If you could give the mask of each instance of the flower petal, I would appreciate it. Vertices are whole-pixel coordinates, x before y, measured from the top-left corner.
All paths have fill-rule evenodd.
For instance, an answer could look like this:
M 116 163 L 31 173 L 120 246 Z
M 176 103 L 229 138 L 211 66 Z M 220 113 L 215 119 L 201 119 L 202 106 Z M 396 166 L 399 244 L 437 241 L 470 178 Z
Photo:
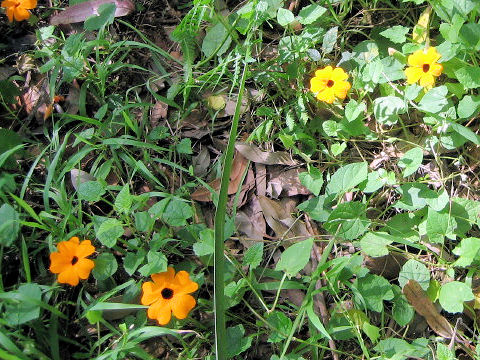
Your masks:
M 331 79 L 333 70 L 332 66 L 327 66 L 326 68 L 320 69 L 315 72 L 315 77 L 317 77 L 321 79 L 326 79 L 327 81 Z
M 75 254 L 79 259 L 84 258 L 94 253 L 96 248 L 92 245 L 90 240 L 83 240 L 76 249 Z
M 429 88 L 433 86 L 435 82 L 435 80 L 432 74 L 428 73 L 425 73 L 420 79 L 420 86 L 424 87 Z
M 50 258 L 51 264 L 49 268 L 49 269 L 52 273 L 57 274 L 66 271 L 71 265 L 71 258 L 62 254 L 58 252 L 55 252 L 50 254 Z
M 188 272 L 184 271 L 179 271 L 176 275 L 173 284 L 174 292 L 177 294 L 186 294 L 194 292 L 199 289 L 198 288 L 198 284 L 190 279 L 189 274 Z
M 79 281 L 79 278 L 73 266 L 71 266 L 59 274 L 58 278 L 58 282 L 61 283 L 65 283 L 74 286 L 78 285 Z
M 16 8 L 14 12 L 14 16 L 16 21 L 22 21 L 28 19 L 30 16 L 30 12 L 27 10 L 19 6 L 19 7 Z
M 22 3 L 21 7 L 23 7 L 25 9 L 34 9 L 37 5 L 37 0 L 23 0 Z
M 175 274 L 175 270 L 171 267 L 168 267 L 166 272 L 159 273 L 155 274 L 152 274 L 151 277 L 153 281 L 156 285 L 161 287 L 163 288 L 167 284 L 171 283 L 174 279 Z
M 76 250 L 78 246 L 79 242 L 79 238 L 77 237 L 73 237 L 67 241 L 62 241 L 57 244 L 57 249 L 58 247 L 59 252 L 69 256 L 72 257 L 76 255 Z M 16 17 L 14 18 L 18 21 Z
M 429 47 L 426 53 L 425 52 L 425 56 L 424 60 L 426 64 L 427 63 L 432 64 L 436 62 L 440 59 L 441 55 L 437 52 L 435 47 Z
M 342 99 L 345 99 L 346 96 L 348 91 L 351 87 L 351 85 L 349 82 L 345 81 L 336 81 L 334 86 L 333 88 L 335 96 Z
M 15 1 L 11 0 L 5 0 L 1 2 L 0 6 L 4 8 L 15 7 L 16 3 Z
M 12 7 L 8 7 L 6 10 L 6 14 L 9 20 L 9 22 L 13 22 L 14 12 L 14 8 Z
M 326 88 L 326 84 L 328 80 L 317 78 L 319 77 L 315 77 L 310 80 L 310 90 L 315 93 L 322 91 Z
M 80 279 L 87 279 L 89 276 L 91 271 L 94 267 L 95 265 L 93 261 L 89 259 L 81 259 L 73 266 L 77 274 Z
M 331 79 L 335 82 L 346 80 L 348 78 L 348 74 L 341 68 L 335 68 L 332 73 L 332 77 Z
M 443 70 L 443 68 L 442 64 L 435 63 L 431 65 L 430 69 L 430 73 L 435 76 L 440 76 Z
M 154 303 L 148 308 L 147 312 L 147 316 L 151 319 L 157 320 L 160 325 L 165 325 L 169 323 L 171 319 L 171 301 L 161 298 Z
M 317 99 L 325 102 L 330 104 L 334 102 L 335 97 L 333 88 L 326 88 L 325 90 L 318 93 L 317 95 Z
M 422 49 L 416 50 L 413 54 L 409 55 L 408 60 L 408 64 L 411 66 L 422 67 L 425 62 L 424 63 L 425 55 Z
M 173 297 L 171 306 L 174 316 L 178 319 L 185 319 L 190 311 L 194 308 L 196 304 L 196 300 L 190 295 L 184 294 L 180 295 L 178 295 Z
M 161 298 L 161 292 L 163 288 L 158 286 L 152 282 L 145 282 L 142 286 L 142 291 L 141 304 L 144 305 L 149 305 Z
M 414 67 L 407 67 L 404 72 L 407 78 L 407 83 L 410 84 L 416 83 L 424 74 L 422 68 Z

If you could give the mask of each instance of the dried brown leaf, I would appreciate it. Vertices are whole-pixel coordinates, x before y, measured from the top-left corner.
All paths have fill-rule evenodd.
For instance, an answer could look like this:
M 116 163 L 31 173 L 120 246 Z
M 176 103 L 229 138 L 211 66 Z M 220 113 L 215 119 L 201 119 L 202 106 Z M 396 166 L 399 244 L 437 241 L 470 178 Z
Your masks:
M 168 105 L 165 103 L 161 101 L 157 100 L 153 107 L 151 111 L 150 120 L 152 127 L 156 127 L 157 126 L 160 119 L 166 119 L 167 117 L 168 109 Z
M 245 239 L 239 238 L 242 245 L 247 248 L 259 241 L 262 241 L 266 232 L 266 223 L 257 197 L 253 195 L 251 200 L 243 209 L 243 211 L 238 211 L 235 221 L 237 231 L 245 235 L 249 239 Z
M 245 157 L 251 161 L 256 163 L 260 163 L 268 165 L 273 165 L 275 164 L 292 166 L 298 163 L 290 157 L 292 156 L 287 152 L 268 152 L 260 150 L 256 145 L 237 142 L 235 146 L 236 150 L 238 151 Z
M 127 15 L 135 9 L 134 3 L 130 0 L 95 0 L 84 2 L 68 7 L 62 12 L 52 17 L 50 21 L 51 25 L 67 24 L 85 21 L 89 16 L 98 15 L 98 10 L 100 6 L 104 4 L 115 3 L 116 7 L 115 13 L 115 17 L 119 17 Z
M 273 198 L 279 198 L 281 195 L 284 196 L 307 195 L 312 193 L 308 189 L 301 184 L 299 178 L 298 174 L 306 170 L 297 168 L 285 171 L 281 171 L 278 175 L 274 177 L 269 181 L 267 186 L 266 193 Z
M 391 253 L 387 255 L 380 257 L 372 257 L 364 255 L 365 257 L 365 266 L 369 269 L 371 273 L 382 276 L 389 280 L 397 278 L 402 267 L 407 260 L 402 254 L 396 253 Z
M 192 161 L 193 171 L 196 176 L 200 177 L 204 177 L 207 173 L 210 166 L 210 154 L 207 148 L 208 147 L 201 147 L 203 148 L 199 151 L 198 155 L 192 157 Z
M 453 331 L 451 326 L 447 319 L 441 315 L 426 293 L 415 280 L 410 279 L 403 289 L 403 291 L 409 303 L 413 306 L 417 313 L 423 316 L 432 330 L 437 334 L 445 338 L 451 338 L 453 335 Z

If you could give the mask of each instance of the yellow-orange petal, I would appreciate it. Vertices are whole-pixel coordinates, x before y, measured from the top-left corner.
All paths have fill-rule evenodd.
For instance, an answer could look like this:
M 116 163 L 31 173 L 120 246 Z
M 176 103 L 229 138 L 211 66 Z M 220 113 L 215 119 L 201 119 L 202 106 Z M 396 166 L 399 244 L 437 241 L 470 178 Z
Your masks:
M 27 10 L 21 7 L 17 7 L 14 12 L 14 17 L 16 21 L 22 21 L 28 19 L 30 16 L 30 12 Z
M 23 0 L 21 6 L 25 9 L 34 9 L 37 5 L 37 0 Z
M 93 261 L 92 260 L 83 258 L 83 259 L 78 260 L 78 262 L 74 265 L 73 266 L 77 274 L 80 279 L 87 279 L 89 276 L 91 271 L 94 267 L 95 265 Z
M 6 14 L 9 21 L 9 22 L 13 22 L 14 14 L 14 8 L 12 7 L 8 7 L 6 10 Z
M 142 295 L 141 300 L 140 300 L 142 305 L 149 305 L 153 303 L 158 300 L 161 296 L 161 292 L 163 288 L 156 285 L 152 282 L 146 282 L 142 284 Z
M 84 258 L 94 253 L 96 248 L 92 245 L 90 240 L 83 240 L 76 249 L 75 254 L 78 258 Z
M 315 77 L 310 80 L 310 90 L 315 93 L 316 93 L 325 89 L 326 87 L 327 80 L 318 78 L 319 77 Z
M 66 255 L 72 256 L 72 257 L 76 255 L 76 250 L 78 246 L 79 242 L 79 238 L 77 237 L 73 237 L 66 241 L 62 241 L 57 244 L 57 247 L 60 253 L 62 253 Z
M 167 284 L 171 283 L 173 280 L 175 275 L 175 271 L 172 267 L 168 267 L 166 272 L 159 273 L 155 274 L 152 274 L 151 277 L 155 284 L 158 286 L 164 287 Z
M 407 78 L 407 83 L 410 84 L 416 83 L 423 75 L 424 73 L 422 69 L 423 68 L 413 67 L 407 67 L 404 72 Z
M 16 2 L 12 0 L 5 0 L 1 2 L 0 6 L 4 8 L 14 7 L 16 6 Z
M 179 294 L 186 294 L 194 292 L 199 289 L 198 288 L 198 284 L 190 279 L 189 273 L 185 271 L 180 271 L 176 274 L 175 278 L 174 283 L 175 292 Z
M 58 282 L 61 283 L 65 283 L 74 286 L 78 285 L 79 281 L 79 277 L 73 266 L 71 266 L 59 274 L 58 278 Z
M 425 73 L 420 79 L 420 86 L 428 88 L 433 87 L 435 80 L 432 74 L 428 73 Z
M 183 294 L 176 296 L 172 299 L 172 303 L 171 308 L 174 315 L 177 319 L 185 319 L 190 311 L 194 308 L 196 304 L 196 300 L 190 295 L 186 294 Z
M 67 270 L 67 268 L 71 266 L 71 258 L 64 255 L 58 252 L 55 252 L 50 254 L 50 258 L 51 264 L 49 268 L 49 269 L 52 273 L 57 274 Z
M 332 80 L 336 82 L 345 80 L 348 78 L 348 74 L 341 68 L 335 68 L 332 73 Z
M 439 60 L 441 56 L 438 52 L 437 52 L 435 47 L 429 47 L 425 54 L 424 55 L 424 62 L 427 63 L 432 64 Z
M 317 70 L 315 73 L 315 77 L 317 77 L 323 79 L 330 79 L 333 71 L 332 65 L 331 67 L 330 65 L 322 69 Z
M 151 319 L 157 320 L 160 325 L 165 325 L 169 323 L 171 319 L 171 301 L 161 298 L 154 303 L 148 308 L 147 312 L 147 316 Z
M 351 87 L 351 85 L 349 82 L 345 81 L 339 81 L 337 82 L 336 82 L 333 88 L 335 96 L 341 98 L 341 99 L 345 99 L 346 96 L 348 91 Z
M 327 87 L 326 89 L 322 91 L 317 94 L 317 99 L 325 102 L 331 104 L 334 102 L 335 97 L 333 88 L 329 88 Z
M 436 63 L 435 63 L 430 66 L 430 72 L 435 76 L 440 76 L 443 70 L 443 68 L 442 64 Z
M 418 67 L 422 67 L 425 62 L 424 61 L 424 54 L 422 49 L 419 49 L 412 54 L 408 56 L 408 64 L 411 66 Z

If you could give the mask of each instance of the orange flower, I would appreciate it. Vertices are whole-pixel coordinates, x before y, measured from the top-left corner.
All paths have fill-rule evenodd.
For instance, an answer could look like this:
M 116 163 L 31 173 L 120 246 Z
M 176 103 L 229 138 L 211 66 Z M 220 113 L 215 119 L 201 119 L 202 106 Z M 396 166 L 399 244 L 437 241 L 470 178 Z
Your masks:
M 443 66 L 437 62 L 441 56 L 436 50 L 435 47 L 430 47 L 424 50 L 420 49 L 409 55 L 408 60 L 409 67 L 405 68 L 405 74 L 407 78 L 407 84 L 413 84 L 420 80 L 420 86 L 427 88 L 431 88 L 435 83 L 435 77 L 440 76 L 443 70 Z
M 58 252 L 54 252 L 50 254 L 51 265 L 49 269 L 52 273 L 59 274 L 58 279 L 58 283 L 65 283 L 75 287 L 79 283 L 79 279 L 87 279 L 95 265 L 93 261 L 85 258 L 95 252 L 95 247 L 91 245 L 91 240 L 85 240 L 80 243 L 78 237 L 72 237 L 70 240 L 57 243 Z
M 351 84 L 345 80 L 349 77 L 342 68 L 332 68 L 332 66 L 328 66 L 324 68 L 317 70 L 314 77 L 310 80 L 310 90 L 316 94 L 317 99 L 330 104 L 334 102 L 335 98 L 345 99 L 348 91 L 351 87 Z
M 156 319 L 161 326 L 170 323 L 172 311 L 176 318 L 181 319 L 185 319 L 190 311 L 195 307 L 196 303 L 195 299 L 189 294 L 198 290 L 198 284 L 190 279 L 188 272 L 184 271 L 179 271 L 175 276 L 175 271 L 172 267 L 168 267 L 167 271 L 151 275 L 153 282 L 145 282 L 142 286 L 143 294 L 141 300 L 142 305 L 150 305 L 148 309 L 147 314 L 150 319 Z
M 1 7 L 6 8 L 6 14 L 9 20 L 9 22 L 13 22 L 14 17 L 16 21 L 20 21 L 28 19 L 30 17 L 30 13 L 28 10 L 34 9 L 37 5 L 37 0 L 5 0 L 1 2 Z

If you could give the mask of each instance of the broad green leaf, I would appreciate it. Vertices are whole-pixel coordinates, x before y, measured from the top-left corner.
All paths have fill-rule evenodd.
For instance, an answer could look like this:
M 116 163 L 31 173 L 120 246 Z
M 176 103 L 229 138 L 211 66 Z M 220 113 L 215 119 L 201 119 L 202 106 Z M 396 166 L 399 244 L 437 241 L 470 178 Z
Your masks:
M 227 341 L 226 348 L 226 354 L 229 359 L 241 353 L 250 348 L 252 340 L 252 336 L 244 337 L 245 330 L 242 324 L 240 324 L 233 327 L 228 327 L 226 330 L 226 337 Z
M 366 308 L 373 311 L 380 312 L 383 310 L 383 300 L 391 300 L 394 298 L 394 294 L 392 290 L 392 286 L 387 279 L 377 275 L 367 274 L 367 275 L 356 280 L 356 287 L 361 297 L 355 294 L 355 302 L 358 304 L 365 304 Z M 363 298 L 363 303 L 361 299 L 361 298 Z
M 210 57 L 214 54 L 216 49 L 220 47 L 216 55 L 219 56 L 223 55 L 228 49 L 230 45 L 232 40 L 228 33 L 227 29 L 224 27 L 222 23 L 218 23 L 208 30 L 203 40 L 202 45 L 202 51 L 206 57 Z
M 425 94 L 421 100 L 418 105 L 421 110 L 427 112 L 434 113 L 438 113 L 448 104 L 447 97 L 448 90 L 446 86 L 440 86 L 434 88 L 430 90 Z
M 455 352 L 454 349 L 450 349 L 449 346 L 446 345 L 439 342 L 437 342 L 437 348 L 436 355 L 438 360 L 456 360 Z
M 148 211 L 142 211 L 140 212 L 136 212 L 134 213 L 135 225 L 135 229 L 140 232 L 151 232 L 155 221 L 154 219 Z
M 363 251 L 368 255 L 374 257 L 379 257 L 383 256 L 388 255 L 389 252 L 387 246 L 396 241 L 396 238 L 393 236 L 383 232 L 368 232 L 360 241 L 360 246 Z
M 439 296 L 439 302 L 443 309 L 451 313 L 459 313 L 463 311 L 465 301 L 470 301 L 474 299 L 474 296 L 472 290 L 469 286 L 462 282 L 454 281 L 442 285 Z
M 337 40 L 338 34 L 338 26 L 335 26 L 327 31 L 324 36 L 323 39 L 322 49 L 324 54 L 327 54 L 331 52 L 334 48 Z
M 198 256 L 202 256 L 209 255 L 214 253 L 214 233 L 212 229 L 203 229 L 199 234 L 200 240 L 194 244 L 193 245 L 193 249 L 196 255 Z
M 0 245 L 2 246 L 9 247 L 17 238 L 20 227 L 19 222 L 19 216 L 15 209 L 11 205 L 7 204 L 3 204 L 0 208 Z
M 294 21 L 295 18 L 293 13 L 289 10 L 284 8 L 279 8 L 277 14 L 277 21 L 281 26 L 285 27 Z
M 398 281 L 402 289 L 407 283 L 410 279 L 417 281 L 423 290 L 427 290 L 429 286 L 430 280 L 430 273 L 426 266 L 419 262 L 413 259 L 409 259 L 403 266 L 399 274 Z
M 87 182 L 80 183 L 78 187 L 78 193 L 80 200 L 86 200 L 84 201 L 94 202 L 99 201 L 102 195 L 105 194 L 105 188 L 100 182 L 96 181 L 85 181 Z
M 455 75 L 460 83 L 467 89 L 474 89 L 480 87 L 480 68 L 471 66 L 465 66 L 467 67 L 462 67 L 454 71 Z
M 404 168 L 402 175 L 403 177 L 407 177 L 413 174 L 418 169 L 421 164 L 423 160 L 423 151 L 420 147 L 415 147 L 406 152 L 403 156 L 399 159 L 398 164 L 399 167 Z
M 307 314 L 309 319 L 312 323 L 323 336 L 329 339 L 331 339 L 330 335 L 325 328 L 322 322 L 314 311 L 313 308 L 313 304 L 311 301 L 307 306 Z
M 95 278 L 100 281 L 106 280 L 111 276 L 117 271 L 118 265 L 116 260 L 113 254 L 109 253 L 103 253 L 98 256 L 95 260 L 95 266 L 93 269 L 92 273 Z
M 426 199 L 429 198 L 434 199 L 438 198 L 438 194 L 429 188 L 426 184 L 418 183 L 408 183 L 398 187 L 396 191 L 402 195 L 401 199 L 397 201 L 393 206 L 400 209 L 409 210 L 417 210 L 425 207 L 427 203 Z
M 306 6 L 301 9 L 298 16 L 299 18 L 299 22 L 304 25 L 307 25 L 312 23 L 318 20 L 327 10 L 327 9 L 323 7 L 316 4 L 313 4 Z
M 308 239 L 294 244 L 289 247 L 282 253 L 280 258 L 276 265 L 275 270 L 280 271 L 284 271 L 288 277 L 292 277 L 302 270 L 306 265 L 310 258 L 310 253 L 313 246 L 313 238 Z
M 188 223 L 185 221 L 193 216 L 193 211 L 191 205 L 187 202 L 180 200 L 176 198 L 168 198 L 162 200 L 153 206 L 149 211 L 150 213 L 160 217 L 164 221 L 171 226 L 184 226 Z
M 462 240 L 460 244 L 453 249 L 453 253 L 460 257 L 454 262 L 454 266 L 462 267 L 466 267 L 472 264 L 474 260 L 480 260 L 479 254 L 480 246 L 480 238 L 470 237 Z
M 362 102 L 358 103 L 353 99 L 351 99 L 347 104 L 345 107 L 345 117 L 347 121 L 351 122 L 355 120 L 366 110 L 366 106 L 365 102 Z
M 394 319 L 399 325 L 403 327 L 410 323 L 413 318 L 415 311 L 413 307 L 409 303 L 405 296 L 402 292 L 401 288 L 396 285 L 392 285 L 392 287 L 394 294 L 392 314 Z
M 0 167 L 8 170 L 17 168 L 17 164 L 15 159 L 12 155 L 17 152 L 23 153 L 22 147 L 23 147 L 22 143 L 23 141 L 21 136 L 16 132 L 9 129 L 0 128 Z M 0 88 L 0 92 L 3 97 L 4 94 L 3 89 Z M 14 85 L 15 89 L 18 88 Z
M 428 197 L 424 197 L 426 202 L 429 207 L 436 211 L 440 211 L 444 209 L 449 203 L 449 197 L 447 191 L 443 188 L 439 195 L 437 193 L 437 197 L 432 197 L 430 193 Z M 423 194 L 423 192 L 420 193 Z
M 97 229 L 95 229 L 97 239 L 104 245 L 110 248 L 116 244 L 117 239 L 121 237 L 124 233 L 123 224 L 117 219 L 110 218 L 101 222 Z
M 143 262 L 145 258 L 146 253 L 145 250 L 141 249 L 136 253 L 129 252 L 123 259 L 123 263 L 125 271 L 130 275 L 132 275 Z
M 370 221 L 366 217 L 366 206 L 360 202 L 354 201 L 339 204 L 332 212 L 324 225 L 325 229 L 332 234 L 336 234 L 346 240 L 352 240 L 356 239 L 366 231 L 370 225 Z
M 308 172 L 300 172 L 299 177 L 301 184 L 305 186 L 309 190 L 316 196 L 318 196 L 322 187 L 324 182 L 323 179 L 323 173 L 319 169 L 311 166 Z
M 129 185 L 125 184 L 122 188 L 120 192 L 118 194 L 115 201 L 114 206 L 117 212 L 127 214 L 129 213 L 132 203 L 132 197 L 130 194 Z
M 252 245 L 252 246 L 248 248 L 244 255 L 243 264 L 244 266 L 248 266 L 251 268 L 249 269 L 254 269 L 259 266 L 263 258 L 263 254 L 264 246 L 263 242 L 259 242 Z
M 460 124 L 453 122 L 449 122 L 449 126 L 456 132 L 462 136 L 466 139 L 472 142 L 477 145 L 480 145 L 480 136 L 475 133 L 470 129 Z
M 98 16 L 92 16 L 86 19 L 84 25 L 85 30 L 90 31 L 94 31 L 98 30 L 103 27 L 104 27 L 113 23 L 115 15 L 116 7 L 115 3 L 108 3 L 98 6 Z
M 398 115 L 405 113 L 407 109 L 404 100 L 395 96 L 388 96 L 384 97 L 379 97 L 375 99 L 373 103 L 374 109 L 374 115 L 377 121 L 382 124 L 387 125 L 394 125 L 398 120 Z
M 40 316 L 40 306 L 34 303 L 40 301 L 42 293 L 39 285 L 35 283 L 28 283 L 26 284 L 21 284 L 18 289 L 9 293 L 14 295 L 12 297 L 14 300 L 18 295 L 18 300 L 10 302 L 11 301 L 1 300 L 5 307 L 3 314 L 4 320 L 9 326 L 16 327 L 30 321 L 36 319 Z M 32 302 L 23 301 L 23 298 L 32 299 Z
M 478 112 L 480 108 L 480 96 L 476 96 L 466 95 L 460 101 L 458 105 L 458 108 L 457 113 L 459 118 L 462 119 L 468 119 L 476 115 Z
M 168 261 L 165 255 L 160 251 L 156 251 L 150 250 L 147 255 L 147 264 L 138 269 L 141 275 L 145 277 L 152 275 L 150 274 L 165 272 L 167 269 Z
M 338 156 L 339 155 L 346 149 L 347 145 L 345 142 L 341 142 L 343 143 L 335 143 L 331 144 L 330 149 L 331 152 L 334 157 Z
M 408 358 L 414 357 L 419 358 L 424 358 L 424 356 L 432 352 L 428 346 L 428 340 L 420 338 L 415 340 L 411 344 L 404 340 L 400 338 L 393 337 L 380 340 L 380 342 L 375 346 L 374 350 L 379 354 L 383 355 L 382 359 L 389 359 L 402 360 Z
M 403 26 L 397 25 L 392 27 L 391 27 L 379 33 L 381 35 L 395 43 L 405 43 L 406 41 L 406 35 L 410 30 L 411 29 Z
M 327 186 L 325 191 L 327 195 L 332 194 L 342 194 L 347 192 L 351 190 L 356 186 L 367 179 L 368 175 L 368 166 L 366 162 L 362 162 L 360 163 L 354 163 L 343 166 L 336 171 L 332 176 Z
M 363 322 L 362 326 L 362 330 L 369 338 L 373 343 L 377 343 L 378 340 L 380 336 L 380 329 L 377 327 L 373 325 L 372 325 L 368 322 Z
M 333 196 L 320 195 L 322 196 L 315 197 L 302 203 L 297 206 L 298 210 L 304 211 L 308 213 L 312 218 L 314 220 L 321 222 L 325 222 L 328 218 L 333 210 L 332 206 L 333 207 L 336 203 Z
M 191 142 L 191 139 L 189 138 L 183 138 L 176 146 L 175 148 L 178 153 L 181 154 L 186 154 L 190 155 L 193 154 Z
M 431 208 L 428 208 L 428 213 L 426 225 L 426 231 L 430 242 L 443 244 L 445 236 L 451 239 L 456 239 L 455 230 L 457 225 L 454 217 L 452 217 L 448 208 L 441 211 L 436 211 Z
M 283 312 L 277 311 L 273 311 L 267 318 L 268 323 L 276 330 L 271 331 L 269 338 L 266 340 L 270 343 L 276 343 L 281 341 L 287 338 L 291 330 L 293 324 L 290 318 L 286 316 Z

